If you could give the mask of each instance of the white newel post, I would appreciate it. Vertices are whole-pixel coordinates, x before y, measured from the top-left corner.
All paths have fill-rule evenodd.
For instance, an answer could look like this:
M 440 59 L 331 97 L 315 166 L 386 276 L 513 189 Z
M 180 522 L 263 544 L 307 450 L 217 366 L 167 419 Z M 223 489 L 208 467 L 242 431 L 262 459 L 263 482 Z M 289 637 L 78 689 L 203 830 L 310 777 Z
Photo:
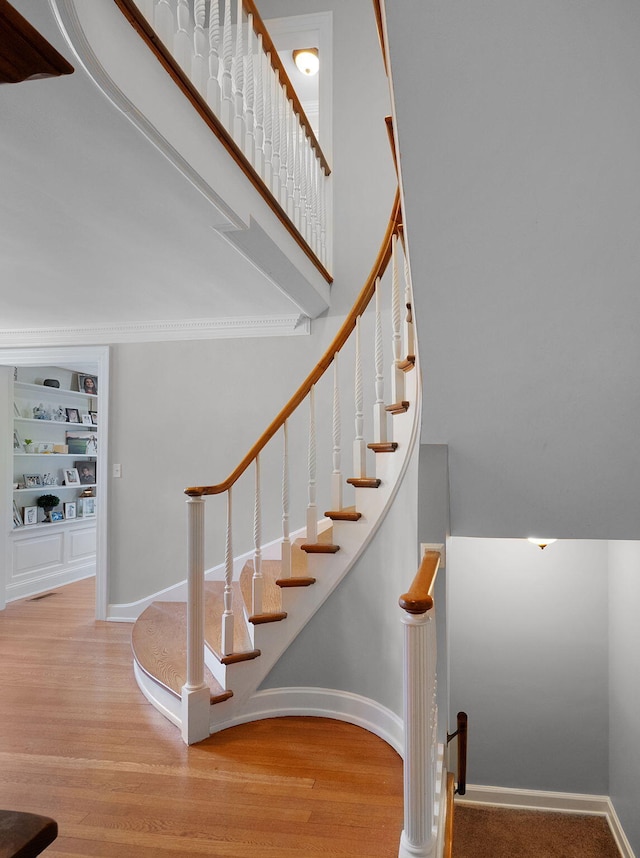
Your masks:
M 194 496 L 187 499 L 188 528 L 187 665 L 187 673 L 186 682 L 181 691 L 182 736 L 187 745 L 200 741 L 209 736 L 210 712 L 210 690 L 204 682 L 204 622 L 205 618 L 204 597 L 204 497 Z
M 426 613 L 414 614 L 403 611 L 402 620 L 404 627 L 404 721 L 405 737 L 404 760 L 404 825 L 399 848 L 399 858 L 431 858 L 434 854 L 436 839 L 434 810 L 435 804 L 436 746 L 434 737 L 437 715 L 435 709 L 435 690 L 436 686 L 435 617 L 432 609 Z

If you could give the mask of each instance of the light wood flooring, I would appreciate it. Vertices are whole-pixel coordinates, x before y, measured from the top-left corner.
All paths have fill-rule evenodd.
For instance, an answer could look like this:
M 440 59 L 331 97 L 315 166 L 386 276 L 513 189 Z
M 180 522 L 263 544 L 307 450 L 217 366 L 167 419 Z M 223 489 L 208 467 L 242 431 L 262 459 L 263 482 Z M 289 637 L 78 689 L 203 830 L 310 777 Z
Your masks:
M 58 821 L 60 836 L 43 855 L 61 858 L 117 857 L 127 858 L 181 858 L 186 855 L 229 856 L 233 858 L 396 858 L 402 825 L 402 764 L 396 753 L 382 741 L 358 727 L 324 719 L 306 718 L 274 719 L 236 727 L 188 749 L 176 729 L 146 702 L 133 680 L 129 625 L 94 621 L 94 583 L 91 579 L 56 590 L 44 597 L 12 603 L 0 615 L 0 807 L 49 815 Z

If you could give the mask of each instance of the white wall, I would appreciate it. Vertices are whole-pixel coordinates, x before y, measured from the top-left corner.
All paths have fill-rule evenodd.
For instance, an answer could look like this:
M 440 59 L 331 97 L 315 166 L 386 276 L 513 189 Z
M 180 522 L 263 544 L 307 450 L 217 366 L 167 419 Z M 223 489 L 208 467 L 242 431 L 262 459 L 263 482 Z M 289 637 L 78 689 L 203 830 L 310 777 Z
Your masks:
M 638 319 L 640 315 L 640 147 L 640 5 L 629 0 L 565 2 L 550 0 L 386 0 L 406 216 L 425 389 L 423 442 L 449 444 L 452 534 L 468 536 L 527 536 L 533 531 L 573 538 L 637 538 L 640 515 L 640 462 L 637 439 L 640 411 Z
M 447 546 L 448 601 L 451 649 L 451 712 L 463 710 L 469 714 L 468 782 L 476 784 L 590 794 L 608 794 L 608 676 L 607 543 L 594 541 L 560 541 L 542 550 L 524 540 L 479 539 L 452 537 Z M 630 698 L 638 699 L 635 684 Z M 624 741 L 633 739 L 627 732 Z
M 638 663 L 640 643 L 640 542 L 611 542 L 609 546 L 609 618 L 610 640 L 609 673 L 610 708 L 610 795 L 627 837 L 635 853 L 640 855 L 640 818 L 638 811 L 640 804 L 640 673 Z

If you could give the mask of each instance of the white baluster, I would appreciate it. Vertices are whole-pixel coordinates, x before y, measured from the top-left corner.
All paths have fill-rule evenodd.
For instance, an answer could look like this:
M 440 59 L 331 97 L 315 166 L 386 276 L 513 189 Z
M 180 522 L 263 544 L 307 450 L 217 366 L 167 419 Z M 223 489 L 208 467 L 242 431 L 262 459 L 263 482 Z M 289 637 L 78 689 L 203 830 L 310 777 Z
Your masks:
M 288 424 L 286 420 L 283 425 L 283 462 L 282 485 L 282 506 L 283 510 L 282 519 L 282 527 L 283 533 L 281 563 L 281 578 L 291 578 L 291 549 L 289 515 L 289 461 L 288 438 Z
M 244 40 L 243 5 L 242 0 L 237 0 L 236 41 L 232 64 L 233 97 L 234 107 L 233 132 L 234 139 L 241 149 L 244 149 L 245 118 L 244 101 Z
M 232 526 L 232 491 L 230 487 L 227 494 L 227 522 L 226 533 L 225 566 L 224 609 L 222 620 L 222 630 L 221 647 L 223 656 L 233 654 L 234 637 L 233 592 L 232 593 L 233 571 Z
M 286 209 L 290 219 L 295 223 L 295 174 L 296 152 L 296 125 L 297 119 L 293 107 L 293 102 L 289 99 L 287 108 L 288 128 L 288 132 L 287 176 L 286 188 L 287 196 L 287 202 Z
M 209 41 L 208 64 L 208 76 L 206 96 L 209 105 L 217 117 L 221 116 L 220 65 L 220 25 L 219 0 L 210 0 L 209 15 Z
M 287 169 L 289 140 L 288 119 L 289 105 L 285 88 L 281 85 L 280 90 L 280 190 L 280 202 L 285 211 L 287 210 Z
M 327 258 L 326 245 L 326 192 L 327 178 L 322 171 L 320 177 L 320 241 L 321 249 L 320 258 L 322 263 L 326 265 Z
M 339 386 L 338 352 L 335 352 L 334 359 L 333 400 L 333 468 L 331 484 L 331 510 L 336 511 L 341 510 L 343 505 L 343 476 L 341 472 L 341 420 Z
M 319 231 L 319 213 L 318 211 L 319 205 L 318 182 L 319 162 L 312 149 L 312 157 L 310 162 L 311 182 L 311 239 L 310 244 L 315 254 L 319 257 L 320 252 Z
M 258 453 L 255 462 L 255 496 L 254 519 L 254 569 L 252 581 L 252 615 L 261 614 L 263 610 L 263 584 L 262 563 L 261 540 L 261 499 L 260 476 L 260 458 Z
M 381 288 L 380 277 L 376 279 L 375 292 L 375 392 L 376 400 L 374 404 L 374 442 L 383 443 L 387 441 L 387 413 L 384 401 L 383 347 L 382 322 L 381 300 L 380 296 Z
M 293 220 L 294 224 L 300 232 L 301 226 L 301 165 L 300 126 L 297 114 L 295 118 L 293 155 L 294 161 L 294 169 L 293 178 L 294 182 L 293 193 L 293 209 L 294 207 Z
M 233 44 L 231 14 L 231 0 L 225 0 L 224 11 L 224 18 L 222 26 L 221 87 L 221 118 L 227 130 L 233 134 L 233 119 L 234 115 L 232 67 L 233 57 Z
M 184 71 L 188 74 L 190 73 L 192 64 L 192 45 L 188 30 L 190 17 L 188 0 L 177 0 L 177 30 L 175 35 L 173 51 L 174 56 Z
M 317 543 L 318 539 L 318 532 L 317 525 L 318 521 L 316 501 L 316 433 L 315 410 L 315 386 L 311 386 L 309 398 L 310 413 L 309 436 L 308 461 L 308 496 L 306 542 L 312 544 Z
M 306 136 L 304 127 L 300 124 L 299 135 L 300 169 L 300 203 L 299 201 L 300 216 L 299 231 L 306 241 L 307 233 L 307 195 L 308 191 L 307 184 L 307 164 L 308 150 Z
M 397 253 L 397 235 L 394 235 L 392 241 L 392 315 L 393 337 L 392 342 L 393 354 L 391 395 L 393 404 L 400 403 L 404 398 L 404 374 L 400 368 L 402 343 L 401 338 L 401 307 Z
M 168 0 L 158 0 L 154 14 L 154 29 L 163 44 L 171 51 L 173 47 L 176 26 L 172 7 Z
M 206 43 L 207 42 L 204 27 L 206 15 L 206 0 L 194 0 L 194 27 L 192 67 L 191 78 L 198 91 L 206 98 L 208 73 L 206 55 L 207 50 Z
M 188 529 L 187 626 L 187 667 L 186 682 L 181 691 L 181 726 L 183 739 L 188 744 L 200 741 L 209 735 L 210 708 L 210 690 L 206 685 L 204 679 L 204 627 L 205 621 L 204 598 L 204 497 L 194 496 L 187 499 Z
M 262 42 L 262 34 L 258 34 L 258 46 L 255 64 L 256 75 L 255 96 L 255 159 L 254 166 L 259 175 L 262 176 L 264 171 L 264 58 L 264 52 Z
M 273 71 L 271 63 L 271 55 L 269 52 L 265 54 L 264 77 L 264 163 L 262 176 L 267 187 L 271 188 L 272 184 L 273 164 L 272 166 L 273 148 L 273 101 L 272 97 L 273 77 Z
M 405 320 L 405 342 L 406 352 L 405 357 L 408 359 L 415 358 L 415 333 L 413 319 L 413 303 L 408 258 L 405 250 L 403 252 L 405 292 L 405 305 L 407 312 Z
M 360 316 L 358 316 L 356 322 L 355 365 L 355 436 L 353 448 L 354 478 L 366 478 L 366 446 L 363 434 L 364 430 L 363 393 L 361 358 L 360 327 Z
M 253 166 L 255 155 L 255 76 L 253 46 L 254 41 L 253 14 L 248 14 L 247 37 L 247 66 L 245 80 L 246 125 L 245 142 L 245 155 Z
M 271 190 L 277 201 L 280 197 L 280 181 L 281 147 L 281 123 L 280 119 L 281 109 L 281 88 L 279 78 L 279 70 L 275 68 L 273 78 L 274 82 L 273 103 L 273 143 L 272 166 L 272 179 Z

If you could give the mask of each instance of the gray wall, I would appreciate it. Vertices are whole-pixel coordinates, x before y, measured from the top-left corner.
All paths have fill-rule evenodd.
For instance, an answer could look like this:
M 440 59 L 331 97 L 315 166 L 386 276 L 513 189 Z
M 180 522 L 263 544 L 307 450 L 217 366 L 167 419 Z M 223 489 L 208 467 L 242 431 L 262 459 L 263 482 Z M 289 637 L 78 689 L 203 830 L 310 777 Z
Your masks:
M 638 668 L 638 656 L 640 645 L 640 542 L 612 542 L 609 546 L 609 564 L 610 690 L 610 795 L 616 811 L 635 854 L 640 854 L 640 725 L 640 672 Z
M 638 319 L 640 315 L 640 98 L 640 5 L 629 0 L 562 2 L 544 0 L 386 0 L 407 226 L 426 392 L 422 442 L 449 444 L 452 534 L 468 536 L 526 536 L 535 531 L 570 538 L 635 538 L 640 517 L 640 458 L 637 441 L 640 407 Z
M 451 680 L 451 711 L 465 710 L 469 716 L 468 782 L 494 786 L 593 794 L 608 794 L 608 644 L 607 543 L 592 541 L 560 541 L 542 550 L 524 540 L 475 539 L 452 537 L 447 550 Z

